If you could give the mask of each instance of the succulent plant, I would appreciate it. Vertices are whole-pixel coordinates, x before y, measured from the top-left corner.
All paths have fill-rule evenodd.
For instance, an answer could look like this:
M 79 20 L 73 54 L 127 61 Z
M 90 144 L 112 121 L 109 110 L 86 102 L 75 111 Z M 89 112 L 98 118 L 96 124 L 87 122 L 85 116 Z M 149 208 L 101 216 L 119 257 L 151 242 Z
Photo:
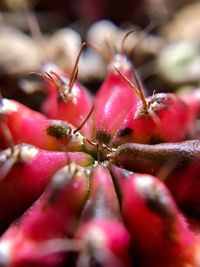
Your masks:
M 87 89 L 77 82 L 78 64 L 82 46 L 70 77 L 61 69 L 54 65 L 45 65 L 40 76 L 44 77 L 44 86 L 48 94 L 41 106 L 41 112 L 34 111 L 14 100 L 0 98 L 0 144 L 1 148 L 0 157 L 0 227 L 2 235 L 0 239 L 0 266 L 16 267 L 33 266 L 122 267 L 134 266 L 145 267 L 200 267 L 200 244 L 198 234 L 190 229 L 182 211 L 199 217 L 200 206 L 199 193 L 200 185 L 199 181 L 200 141 L 187 139 L 197 138 L 196 121 L 199 115 L 199 103 L 190 92 L 185 97 L 170 93 L 160 93 L 145 98 L 143 86 L 131 63 L 123 53 L 117 53 L 111 60 L 108 66 L 107 75 L 96 96 L 92 96 Z

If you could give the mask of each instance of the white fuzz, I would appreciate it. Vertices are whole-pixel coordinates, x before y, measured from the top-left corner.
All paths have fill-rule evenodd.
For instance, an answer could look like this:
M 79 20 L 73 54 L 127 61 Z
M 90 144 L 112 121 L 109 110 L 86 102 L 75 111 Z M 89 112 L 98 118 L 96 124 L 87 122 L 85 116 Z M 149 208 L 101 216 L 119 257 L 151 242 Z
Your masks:
M 8 241 L 4 241 L 0 242 L 0 266 L 8 266 L 10 262 L 11 258 L 11 243 Z
M 0 162 L 2 163 L 11 158 L 15 159 L 16 161 L 21 160 L 19 161 L 25 162 L 31 160 L 35 157 L 39 150 L 34 146 L 27 144 L 19 144 L 21 145 L 17 145 L 12 149 L 13 148 L 8 148 L 1 153 L 0 156 Z
M 8 115 L 13 112 L 16 112 L 18 109 L 17 105 L 12 101 L 8 99 L 4 98 L 0 100 L 0 114 L 3 115 Z
M 20 156 L 20 160 L 24 162 L 32 160 L 37 154 L 40 151 L 37 148 L 31 145 L 27 145 L 25 144 L 23 145 L 18 147 L 19 151 L 18 152 Z
M 45 64 L 44 64 L 42 68 L 44 75 L 47 71 L 47 73 L 55 72 L 55 73 L 59 72 L 59 70 L 58 66 L 53 63 L 49 62 Z
M 75 104 L 77 104 L 77 99 L 79 95 L 79 89 L 76 83 L 74 83 L 73 88 L 72 86 L 70 93 L 69 90 L 69 85 L 70 81 L 68 77 L 61 76 L 61 78 L 64 83 L 63 88 L 64 88 L 63 99 L 65 100 L 66 97 L 66 101 L 72 100 L 71 101 Z
M 71 138 L 71 142 L 76 144 L 77 143 L 80 145 L 84 145 L 84 137 L 78 132 L 77 131 L 74 135 L 73 131 L 70 137 Z

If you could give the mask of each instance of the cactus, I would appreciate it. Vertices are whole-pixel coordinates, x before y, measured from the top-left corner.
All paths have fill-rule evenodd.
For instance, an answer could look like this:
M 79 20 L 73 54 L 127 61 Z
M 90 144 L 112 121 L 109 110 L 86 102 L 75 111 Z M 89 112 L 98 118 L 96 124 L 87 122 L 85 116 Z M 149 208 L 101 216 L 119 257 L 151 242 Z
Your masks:
M 0 197 L 0 266 L 11 267 L 37 266 L 46 267 L 95 267 L 99 266 L 106 267 L 172 267 L 200 266 L 200 236 L 189 225 L 188 215 L 192 215 L 199 219 L 200 203 L 199 196 L 200 140 L 186 140 L 191 137 L 198 138 L 195 127 L 199 112 L 200 102 L 191 94 L 187 97 L 169 93 L 160 93 L 145 98 L 140 80 L 134 72 L 134 68 L 122 51 L 115 54 L 109 63 L 106 77 L 94 99 L 77 80 L 79 59 L 84 46 L 83 44 L 77 56 L 71 76 L 55 65 L 47 64 L 38 75 L 42 77 L 47 96 L 41 106 L 41 112 L 32 110 L 16 101 L 1 98 L 0 105 Z

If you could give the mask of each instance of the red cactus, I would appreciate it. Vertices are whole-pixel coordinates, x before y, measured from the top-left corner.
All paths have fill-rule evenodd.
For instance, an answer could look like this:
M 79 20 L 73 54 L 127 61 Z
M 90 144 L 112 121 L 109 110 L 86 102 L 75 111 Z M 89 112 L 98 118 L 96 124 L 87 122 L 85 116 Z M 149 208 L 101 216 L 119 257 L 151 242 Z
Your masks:
M 0 261 L 7 259 L 6 266 L 10 266 L 14 267 L 21 266 L 59 266 L 66 257 L 61 253 L 50 252 L 47 247 L 45 251 L 45 242 L 46 242 L 60 238 L 66 238 L 72 235 L 78 222 L 78 218 L 86 198 L 88 189 L 88 181 L 83 169 L 72 164 L 56 173 L 48 187 L 44 193 L 33 206 L 30 210 L 28 210 L 16 224 L 11 225 L 1 238 L 0 243 Z M 44 244 L 44 251 L 37 249 Z M 7 245 L 7 250 L 2 249 Z
M 130 247 L 130 237 L 121 219 L 119 205 L 111 177 L 107 169 L 100 164 L 93 169 L 91 176 L 90 195 L 83 212 L 79 227 L 75 237 L 79 239 L 83 242 L 83 247 L 79 254 L 77 261 L 76 266 L 84 266 L 88 259 L 88 265 L 99 265 L 107 267 L 112 266 L 120 267 L 127 266 L 131 266 Z
M 96 135 L 96 139 L 104 143 L 109 143 L 116 132 L 124 120 L 128 113 L 130 109 L 136 105 L 139 100 L 138 96 L 126 85 L 114 67 L 118 67 L 124 75 L 127 75 L 131 79 L 133 79 L 133 67 L 130 61 L 123 55 L 117 54 L 109 65 L 108 73 L 106 78 L 99 91 L 95 99 L 95 121 Z
M 194 234 L 189 229 L 185 220 L 180 212 L 177 208 L 170 194 L 165 186 L 159 180 L 152 176 L 145 174 L 135 174 L 122 170 L 114 168 L 113 175 L 120 187 L 122 206 L 122 214 L 129 230 L 132 236 L 136 251 L 137 259 L 139 266 L 148 266 L 152 267 L 169 266 L 183 266 L 188 264 L 192 266 L 199 266 L 199 261 L 198 257 L 199 249 L 197 241 Z
M 16 146 L 12 149 L 8 149 L 0 153 L 1 161 L 1 167 L 0 172 L 1 176 L 0 185 L 0 229 L 4 229 L 9 223 L 27 209 L 42 193 L 45 189 L 55 171 L 67 164 L 71 162 L 75 162 L 80 165 L 86 166 L 91 164 L 92 158 L 87 154 L 80 152 L 55 152 L 42 150 L 30 145 L 21 144 Z
M 190 140 L 185 142 L 175 143 L 166 143 L 154 145 L 138 144 L 126 144 L 119 146 L 113 155 L 113 159 L 119 166 L 142 173 L 148 173 L 154 175 L 158 175 L 159 178 L 164 181 L 170 190 L 178 204 L 188 212 L 199 216 L 200 207 L 199 194 L 199 188 L 200 184 L 199 180 L 200 162 L 200 157 L 199 140 Z
M 139 79 L 134 73 L 133 67 L 124 54 L 117 54 L 109 64 L 107 76 L 94 100 L 83 86 L 76 81 L 78 73 L 78 62 L 83 47 L 82 45 L 70 77 L 61 69 L 56 68 L 48 69 L 43 68 L 41 76 L 45 78 L 47 97 L 41 108 L 48 117 L 13 100 L 0 99 L 0 146 L 6 150 L 0 152 L 0 229 L 5 231 L 0 240 L 0 265 L 10 267 L 38 266 L 47 267 L 75 266 L 79 267 L 110 266 L 121 267 L 125 266 L 156 267 L 181 267 L 190 266 L 199 267 L 200 239 L 188 228 L 185 218 L 177 206 L 195 216 L 199 216 L 200 206 L 199 196 L 200 144 L 198 140 L 183 141 L 192 136 L 198 137 L 195 131 L 196 120 L 199 115 L 199 104 L 197 99 L 180 97 L 171 93 L 156 94 L 145 98 Z

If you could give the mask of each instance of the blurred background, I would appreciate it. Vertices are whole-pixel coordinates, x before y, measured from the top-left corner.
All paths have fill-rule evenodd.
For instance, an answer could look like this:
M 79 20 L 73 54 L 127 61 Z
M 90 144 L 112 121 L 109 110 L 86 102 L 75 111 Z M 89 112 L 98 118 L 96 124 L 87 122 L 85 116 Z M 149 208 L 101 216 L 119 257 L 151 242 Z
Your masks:
M 0 88 L 2 96 L 16 99 L 37 109 L 45 95 L 41 78 L 36 75 L 31 75 L 30 72 L 40 72 L 45 64 L 55 63 L 65 69 L 66 73 L 70 75 L 78 52 L 83 41 L 87 43 L 79 62 L 79 71 L 78 80 L 95 93 L 103 81 L 110 58 L 114 53 L 123 52 L 133 61 L 135 68 L 141 76 L 146 88 L 146 95 L 162 91 L 188 90 L 199 86 L 200 76 L 200 1 L 184 0 L 125 0 L 121 1 L 107 0 L 16 0 L 0 0 Z M 126 34 L 132 32 L 125 38 Z

